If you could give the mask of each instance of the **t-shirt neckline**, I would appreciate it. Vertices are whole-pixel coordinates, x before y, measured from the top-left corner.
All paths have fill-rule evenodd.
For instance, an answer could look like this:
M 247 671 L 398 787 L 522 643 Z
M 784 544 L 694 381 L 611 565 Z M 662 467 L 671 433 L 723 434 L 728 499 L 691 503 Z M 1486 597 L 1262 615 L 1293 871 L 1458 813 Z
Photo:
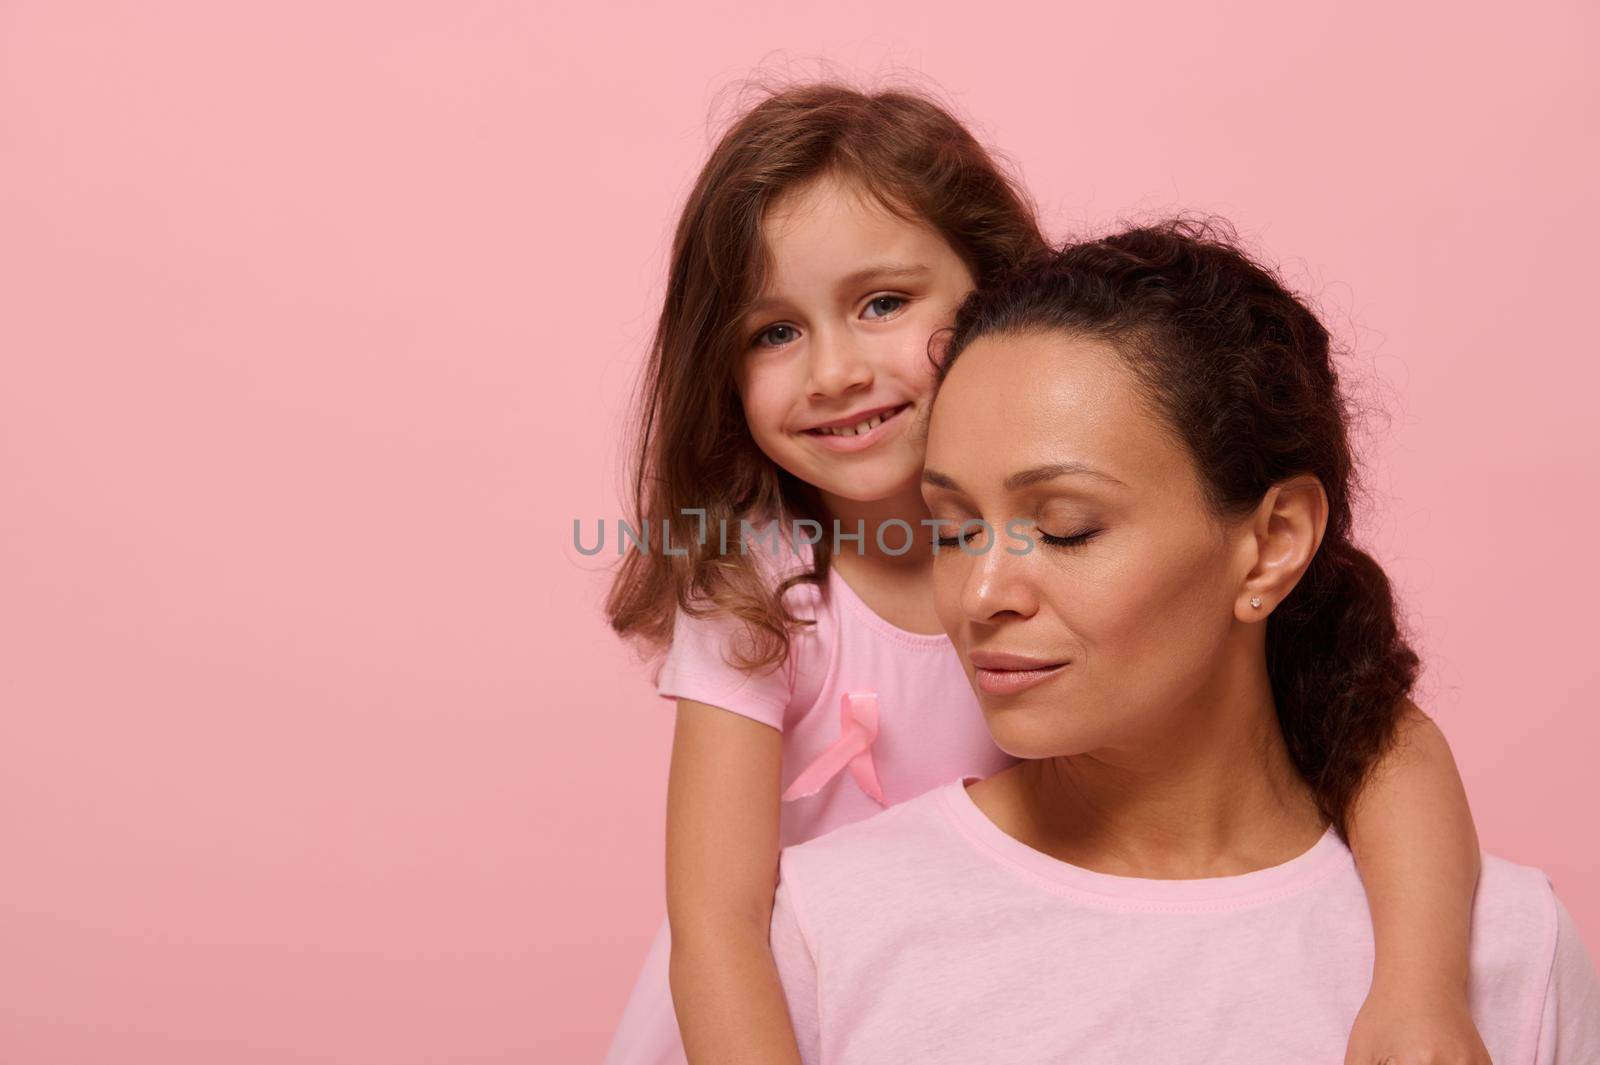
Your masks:
M 1042 853 L 1002 831 L 973 801 L 965 785 L 982 778 L 967 776 L 938 790 L 944 809 L 962 835 L 986 856 L 1050 887 L 1093 898 L 1117 908 L 1217 909 L 1262 902 L 1296 892 L 1354 859 L 1331 825 L 1307 851 L 1279 865 L 1232 876 L 1191 879 L 1151 879 L 1102 873 L 1079 867 Z
M 829 587 L 862 621 L 881 634 L 910 646 L 923 649 L 945 649 L 954 652 L 954 645 L 946 633 L 925 634 L 903 629 L 889 622 L 870 607 L 848 583 L 835 565 L 830 563 L 828 570 Z

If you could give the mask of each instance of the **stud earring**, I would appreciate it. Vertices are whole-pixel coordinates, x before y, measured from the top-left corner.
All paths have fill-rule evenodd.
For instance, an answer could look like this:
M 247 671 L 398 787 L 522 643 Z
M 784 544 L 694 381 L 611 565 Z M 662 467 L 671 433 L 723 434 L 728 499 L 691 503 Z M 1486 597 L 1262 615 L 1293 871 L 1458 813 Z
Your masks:
M 1249 601 L 1251 607 L 1259 609 L 1262 605 L 1262 599 L 1258 596 L 1252 596 Z

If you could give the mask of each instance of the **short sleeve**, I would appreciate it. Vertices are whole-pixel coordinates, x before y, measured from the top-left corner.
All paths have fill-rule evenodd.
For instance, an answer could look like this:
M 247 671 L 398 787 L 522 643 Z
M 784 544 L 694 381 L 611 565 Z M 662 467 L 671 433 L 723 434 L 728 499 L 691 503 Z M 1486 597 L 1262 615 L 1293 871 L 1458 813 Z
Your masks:
M 745 622 L 721 612 L 696 617 L 679 608 L 675 618 L 672 641 L 656 680 L 658 694 L 665 699 L 688 699 L 731 711 L 783 731 L 791 704 L 795 703 L 802 669 L 796 641 L 792 641 L 783 663 L 751 672 L 733 664 L 734 651 L 746 639 Z M 747 545 L 764 580 L 773 585 L 810 571 L 813 561 L 810 545 L 786 540 L 776 519 L 759 523 L 759 533 L 751 534 Z M 822 614 L 817 585 L 802 581 L 786 591 L 783 602 L 794 618 L 814 624 Z
M 787 875 L 780 881 L 775 895 L 770 938 L 771 948 L 788 1005 L 790 1017 L 804 1065 L 817 1065 L 820 1061 L 820 1023 L 816 963 L 803 931 L 792 882 Z
M 792 691 L 792 657 L 776 667 L 749 673 L 728 661 L 744 622 L 726 615 L 695 617 L 678 610 L 672 642 L 657 679 L 657 693 L 666 699 L 688 699 L 725 709 L 782 730 Z
M 1538 1065 L 1590 1065 L 1600 1061 L 1600 984 L 1593 961 L 1580 938 L 1574 920 L 1558 897 L 1553 897 L 1557 916 L 1556 944 L 1549 981 L 1545 996 L 1536 1061 Z

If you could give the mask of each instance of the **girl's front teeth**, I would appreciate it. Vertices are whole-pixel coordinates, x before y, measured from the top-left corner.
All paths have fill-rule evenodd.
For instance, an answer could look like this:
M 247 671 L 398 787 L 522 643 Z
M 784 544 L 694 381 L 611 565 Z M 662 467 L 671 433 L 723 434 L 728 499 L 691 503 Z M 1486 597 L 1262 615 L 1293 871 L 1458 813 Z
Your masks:
M 896 409 L 877 415 L 851 427 L 829 428 L 820 431 L 830 435 L 849 436 L 864 434 L 877 426 L 899 411 L 897 407 Z

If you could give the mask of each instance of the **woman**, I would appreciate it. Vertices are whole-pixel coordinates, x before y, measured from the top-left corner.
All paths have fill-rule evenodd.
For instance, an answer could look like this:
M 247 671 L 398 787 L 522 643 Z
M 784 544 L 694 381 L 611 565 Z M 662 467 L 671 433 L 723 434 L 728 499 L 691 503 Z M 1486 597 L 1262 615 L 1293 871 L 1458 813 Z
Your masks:
M 1376 759 L 1402 742 L 1400 708 L 1419 666 L 1399 631 L 1387 577 L 1351 540 L 1352 453 L 1325 328 L 1266 271 L 1197 225 L 1171 223 L 1069 248 L 1051 261 L 967 301 L 948 344 L 928 436 L 924 494 L 946 534 L 935 573 L 939 614 L 960 652 L 996 743 L 1024 762 L 969 786 L 965 780 L 785 853 L 771 940 L 807 1062 L 1338 1061 L 1372 975 L 1372 935 L 1360 880 L 1341 835 L 1353 797 Z M 1600 1061 L 1600 989 L 1571 921 L 1538 871 L 1486 859 L 1475 904 L 1469 995 L 1478 1032 L 1496 1063 Z M 1443 1060 L 1469 1060 L 1475 1048 L 1443 1047 Z

